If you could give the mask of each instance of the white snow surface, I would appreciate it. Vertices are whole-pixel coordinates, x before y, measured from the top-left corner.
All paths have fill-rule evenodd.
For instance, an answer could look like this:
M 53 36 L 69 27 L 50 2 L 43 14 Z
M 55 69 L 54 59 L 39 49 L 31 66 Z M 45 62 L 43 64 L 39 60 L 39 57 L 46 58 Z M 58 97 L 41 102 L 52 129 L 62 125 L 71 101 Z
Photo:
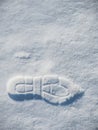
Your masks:
M 98 130 L 98 0 L 0 0 L 0 130 Z M 9 97 L 6 89 L 9 79 L 19 75 L 35 77 L 49 75 L 57 75 L 60 77 L 65 77 L 82 88 L 84 89 L 84 94 L 80 97 L 76 97 L 76 100 L 67 104 L 63 105 L 54 105 L 39 99 L 35 99 L 22 101 L 15 101 Z

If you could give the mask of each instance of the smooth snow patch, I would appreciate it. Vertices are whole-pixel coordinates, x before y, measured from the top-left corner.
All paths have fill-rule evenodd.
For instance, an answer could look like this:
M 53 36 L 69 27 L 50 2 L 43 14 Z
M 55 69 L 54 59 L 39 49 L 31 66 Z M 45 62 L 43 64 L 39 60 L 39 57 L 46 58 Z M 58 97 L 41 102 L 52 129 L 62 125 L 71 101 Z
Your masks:
M 52 104 L 62 104 L 74 99 L 75 96 L 83 93 L 84 92 L 82 88 L 76 85 L 67 79 L 63 77 L 61 77 L 54 75 L 45 75 L 47 76 L 39 77 L 33 77 L 35 78 L 28 76 L 21 76 L 13 78 L 8 82 L 7 87 L 7 91 L 11 98 L 18 100 L 22 99 L 25 100 L 29 95 L 29 99 L 36 98 L 40 97 L 38 98 L 42 99 L 41 98 Z

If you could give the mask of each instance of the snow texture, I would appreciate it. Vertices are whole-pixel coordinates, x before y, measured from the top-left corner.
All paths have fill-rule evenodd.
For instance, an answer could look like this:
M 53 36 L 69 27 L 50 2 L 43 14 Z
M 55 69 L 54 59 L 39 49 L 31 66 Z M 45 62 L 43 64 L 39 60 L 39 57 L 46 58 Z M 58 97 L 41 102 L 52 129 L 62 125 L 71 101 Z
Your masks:
M 98 130 L 98 0 L 0 0 L 0 130 Z M 77 93 L 81 93 L 81 88 L 83 91 L 81 95 Z M 14 101 L 15 93 L 17 95 Z M 16 82 L 19 83 L 15 86 Z

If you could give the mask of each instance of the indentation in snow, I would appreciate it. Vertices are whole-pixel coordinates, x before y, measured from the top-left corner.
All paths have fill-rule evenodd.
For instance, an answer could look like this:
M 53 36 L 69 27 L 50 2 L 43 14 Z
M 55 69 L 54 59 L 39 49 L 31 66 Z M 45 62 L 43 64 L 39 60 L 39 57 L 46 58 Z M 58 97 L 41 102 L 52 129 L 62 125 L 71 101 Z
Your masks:
M 25 101 L 27 97 L 31 98 L 31 100 L 33 95 L 33 98 L 40 97 L 40 99 L 43 99 L 48 102 L 52 104 L 62 104 L 67 103 L 74 100 L 75 99 L 77 99 L 79 95 L 83 94 L 84 90 L 79 86 L 75 84 L 67 79 L 63 77 L 60 77 L 56 75 L 48 75 L 41 77 L 21 76 L 14 78 L 13 78 L 8 82 L 7 87 L 8 94 L 9 94 L 11 98 L 20 100 L 21 98 L 20 99 L 21 95 Z M 26 96 L 27 95 L 29 96 Z
M 21 52 L 17 52 L 15 55 L 15 58 L 24 59 L 30 59 L 31 55 L 30 53 L 23 51 L 19 51 Z

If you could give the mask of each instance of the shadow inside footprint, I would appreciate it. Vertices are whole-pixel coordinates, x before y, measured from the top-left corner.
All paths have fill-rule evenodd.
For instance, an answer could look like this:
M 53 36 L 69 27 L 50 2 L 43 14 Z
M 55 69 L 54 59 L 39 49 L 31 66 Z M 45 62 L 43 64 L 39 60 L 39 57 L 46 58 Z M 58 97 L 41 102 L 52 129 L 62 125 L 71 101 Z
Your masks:
M 10 98 L 11 98 L 16 101 L 21 101 L 19 102 L 26 100 L 33 100 L 31 99 L 38 100 L 43 100 L 52 105 L 56 105 L 55 106 L 59 105 L 64 106 L 72 104 L 75 100 L 76 101 L 82 97 L 84 93 L 77 94 L 72 97 L 64 102 L 63 103 L 53 102 L 49 100 L 46 100 L 44 97 L 44 99 L 39 95 L 35 94 L 37 95 L 29 94 L 31 93 L 27 94 L 8 94 Z
M 25 99 L 25 95 L 23 94 L 12 94 L 8 93 L 9 97 L 16 101 L 24 101 Z
M 61 103 L 61 105 L 70 105 L 71 104 L 75 101 L 79 100 L 84 94 L 85 93 L 80 93 L 75 95 L 65 102 Z
M 72 97 L 64 102 L 63 103 L 53 102 L 50 101 L 45 99 L 43 100 L 50 104 L 56 106 L 60 105 L 63 106 L 69 105 L 78 100 L 85 94 L 83 93 L 79 93 L 81 94 L 77 94 Z
M 16 101 L 20 101 L 29 100 L 36 99 L 34 100 L 42 99 L 40 95 L 34 95 L 29 93 L 27 94 L 12 94 L 8 93 L 9 97 Z

